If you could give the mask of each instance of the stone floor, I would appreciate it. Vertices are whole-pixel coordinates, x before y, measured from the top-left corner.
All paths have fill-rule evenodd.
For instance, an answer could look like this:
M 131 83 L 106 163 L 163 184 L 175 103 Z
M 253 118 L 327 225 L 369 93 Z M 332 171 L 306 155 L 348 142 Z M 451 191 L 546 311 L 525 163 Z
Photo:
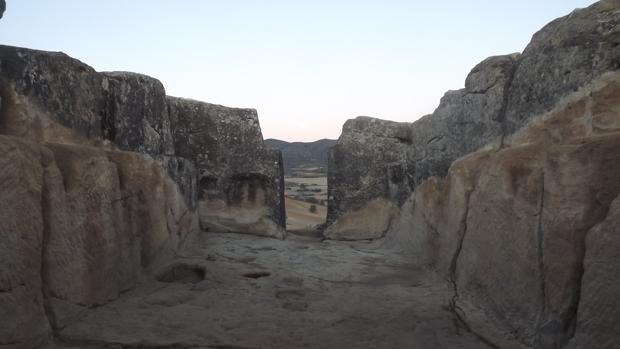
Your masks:
M 166 268 L 155 278 L 146 280 L 137 288 L 125 294 L 118 300 L 90 311 L 83 317 L 60 331 L 59 345 L 63 347 L 104 348 L 376 348 L 489 348 L 486 344 L 460 326 L 446 306 L 452 294 L 446 282 L 420 271 L 410 264 L 407 257 L 381 248 L 380 242 L 334 242 L 306 236 L 292 236 L 285 241 L 235 234 L 206 234 L 194 241 L 170 267 Z

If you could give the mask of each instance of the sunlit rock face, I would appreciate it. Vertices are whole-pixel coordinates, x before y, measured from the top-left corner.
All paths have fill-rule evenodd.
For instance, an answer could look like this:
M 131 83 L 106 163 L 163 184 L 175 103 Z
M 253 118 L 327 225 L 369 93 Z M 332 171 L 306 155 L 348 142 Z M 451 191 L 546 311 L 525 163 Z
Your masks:
M 606 72 L 620 69 L 620 58 L 618 0 L 609 0 L 600 2 L 552 22 L 535 34 L 523 53 L 488 58 L 475 67 L 466 78 L 464 89 L 446 92 L 435 112 L 410 124 L 402 123 L 398 126 L 403 134 L 377 137 L 386 121 L 360 123 L 358 119 L 347 121 L 338 143 L 331 151 L 328 179 L 330 193 L 328 223 L 338 222 L 343 215 L 359 210 L 376 198 L 383 198 L 402 206 L 403 200 L 399 197 L 389 197 L 395 190 L 402 193 L 410 191 L 430 176 L 445 176 L 452 163 L 460 157 L 494 143 L 501 143 L 503 138 L 519 130 L 534 116 L 550 110 L 563 98 Z M 395 166 L 403 175 L 403 179 L 393 184 Z M 400 146 L 385 146 L 391 142 Z M 370 137 L 374 137 L 372 142 L 364 141 Z

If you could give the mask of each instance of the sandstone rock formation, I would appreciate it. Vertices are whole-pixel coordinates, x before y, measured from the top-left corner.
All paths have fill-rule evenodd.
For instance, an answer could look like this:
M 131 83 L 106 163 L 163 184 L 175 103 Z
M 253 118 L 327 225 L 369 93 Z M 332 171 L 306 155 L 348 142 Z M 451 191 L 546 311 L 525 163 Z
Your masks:
M 361 117 L 347 121 L 343 127 L 343 133 L 334 147 L 330 148 L 328 163 L 328 208 L 327 221 L 333 224 L 324 232 L 326 237 L 346 240 L 353 239 L 369 239 L 381 237 L 387 230 L 393 213 L 392 200 L 397 203 L 409 195 L 410 189 L 408 185 L 410 173 L 406 163 L 407 149 L 411 144 L 409 124 L 382 120 L 366 117 Z
M 464 89 L 447 92 L 435 112 L 411 124 L 401 124 L 403 136 L 395 136 L 391 142 L 403 142 L 401 147 L 386 148 L 380 140 L 365 143 L 364 138 L 373 137 L 381 122 L 354 128 L 346 124 L 337 146 L 333 148 L 329 165 L 329 182 L 330 194 L 328 222 L 335 223 L 350 212 L 357 212 L 376 198 L 403 204 L 403 200 L 390 198 L 387 188 L 389 169 L 399 165 L 399 172 L 405 173 L 404 179 L 398 186 L 398 191 L 405 193 L 430 176 L 445 176 L 453 161 L 492 142 L 501 142 L 504 137 L 513 133 L 528 122 L 530 118 L 554 107 L 562 98 L 606 72 L 620 69 L 620 60 L 618 0 L 605 0 L 554 21 L 537 33 L 522 54 L 493 57 L 485 60 L 473 69 L 466 79 Z
M 164 87 L 159 81 L 153 78 L 139 74 L 123 72 L 108 72 L 103 74 L 102 84 L 104 91 L 104 100 L 105 104 L 102 122 L 103 137 L 111 141 L 121 149 L 153 155 L 175 156 L 175 152 Z
M 617 334 L 620 333 L 620 322 L 612 319 L 620 319 L 620 308 L 617 297 L 620 291 L 620 269 L 618 252 L 620 251 L 620 240 L 618 236 L 618 224 L 620 224 L 620 210 L 618 197 L 616 198 L 610 207 L 606 218 L 587 233 L 585 243 L 585 257 L 583 265 L 584 272 L 580 292 L 580 301 L 576 316 L 576 332 L 570 343 L 570 348 L 582 348 L 589 347 L 612 348 L 617 345 L 619 339 Z
M 3 116 L 0 120 L 0 133 L 37 141 L 84 144 L 147 154 L 165 164 L 171 175 L 179 185 L 188 204 L 193 207 L 199 198 L 201 203 L 212 202 L 203 198 L 214 184 L 217 188 L 217 198 L 211 190 L 211 199 L 218 199 L 219 206 L 201 211 L 201 225 L 219 230 L 254 233 L 282 238 L 284 234 L 284 207 L 283 198 L 282 163 L 279 152 L 264 147 L 259 123 L 255 111 L 230 108 L 167 97 L 163 85 L 157 80 L 140 74 L 119 72 L 97 73 L 91 67 L 63 54 L 0 46 L 0 58 L 2 62 Z
M 168 98 L 161 83 L 155 79 L 134 73 L 98 73 L 88 66 L 64 54 L 0 46 L 0 174 L 1 184 L 0 261 L 0 346 L 33 347 L 48 341 L 51 334 L 93 307 L 108 303 L 135 286 L 143 275 L 171 260 L 188 237 L 199 232 L 201 227 L 224 227 L 228 230 L 280 237 L 284 237 L 283 174 L 280 153 L 264 147 L 256 113 Z M 232 223 L 227 225 L 212 207 L 203 207 L 207 197 L 213 193 L 211 178 L 221 181 L 217 186 L 221 207 Z
M 616 219 L 620 172 L 618 147 L 620 143 L 620 0 L 605 0 L 552 22 L 536 35 L 523 53 L 487 59 L 474 69 L 467 78 L 464 90 L 448 92 L 434 114 L 400 127 L 408 130 L 408 138 L 391 135 L 389 145 L 405 138 L 411 144 L 388 148 L 381 137 L 366 143 L 388 122 L 378 121 L 353 129 L 348 122 L 338 143 L 330 153 L 330 226 L 325 232 L 325 237 L 340 239 L 368 238 L 371 234 L 357 236 L 352 228 L 364 217 L 377 213 L 376 200 L 388 201 L 382 207 L 397 206 L 388 222 L 375 231 L 375 237 L 386 235 L 386 244 L 408 251 L 419 264 L 436 270 L 452 282 L 455 294 L 449 306 L 464 325 L 499 348 L 502 338 L 513 337 L 529 348 L 614 348 L 620 341 L 619 321 L 620 303 L 612 294 L 617 291 L 616 275 L 620 267 L 614 247 L 620 239 L 613 226 Z M 402 167 L 405 181 L 394 182 L 390 170 L 395 167 Z M 407 198 L 390 195 L 394 191 L 412 194 Z M 495 328 L 472 326 L 483 322 L 495 324 Z M 332 235 L 332 226 L 347 234 Z M 357 193 L 374 193 L 364 197 Z
M 1 198 L 5 204 L 0 211 L 0 237 L 3 241 L 0 245 L 0 310 L 3 315 L 0 321 L 0 345 L 8 345 L 28 347 L 34 347 L 45 342 L 51 327 L 45 314 L 41 272 L 44 223 L 41 203 L 43 174 L 42 154 L 36 146 L 3 137 L 0 146 L 3 155 L 0 160 L 1 169 L 0 178 L 2 185 Z
M 585 9 L 577 10 L 564 17 L 554 20 L 534 35 L 531 42 L 524 50 L 509 86 L 509 91 L 504 116 L 507 133 L 512 133 L 525 124 L 530 117 L 553 109 L 561 98 L 575 91 L 607 71 L 620 70 L 620 17 L 618 12 L 620 0 L 602 0 Z
M 167 102 L 172 125 L 175 151 L 176 155 L 195 160 L 199 176 L 198 188 L 199 194 L 199 212 L 201 224 L 206 228 L 222 231 L 242 232 L 284 238 L 285 234 L 284 186 L 282 154 L 263 145 L 262 135 L 256 110 L 231 108 L 180 98 L 168 97 Z
M 197 222 L 174 182 L 159 163 L 134 153 L 126 153 L 73 145 L 38 144 L 8 136 L 0 136 L 2 159 L 0 197 L 3 203 L 0 227 L 3 265 L 0 269 L 0 287 L 3 293 L 0 303 L 3 314 L 0 324 L 0 343 L 29 346 L 36 341 L 44 341 L 51 327 L 62 327 L 66 321 L 91 306 L 104 304 L 118 297 L 120 293 L 135 286 L 145 266 L 156 263 L 158 258 L 173 255 L 176 248 L 190 233 L 196 232 Z
M 617 150 L 620 143 L 620 104 L 616 98 L 620 93 L 620 72 L 606 75 L 562 100 L 553 111 L 531 119 L 530 123 L 505 141 L 503 147 L 479 151 L 456 161 L 445 179 L 433 177 L 419 185 L 410 199 L 414 204 L 408 207 L 413 211 L 401 222 L 397 223 L 401 241 L 407 240 L 417 261 L 439 271 L 454 283 L 455 295 L 452 306 L 465 318 L 479 312 L 528 346 L 538 348 L 574 347 L 611 348 L 620 338 L 615 326 L 620 305 L 616 298 L 607 296 L 617 287 L 609 281 L 619 265 L 610 249 L 620 237 L 609 233 L 609 225 L 616 218 L 613 203 L 620 193 L 620 154 Z M 595 236 L 606 242 L 604 248 Z
M 328 328 L 331 346 L 377 347 L 395 328 L 401 337 L 389 339 L 394 346 L 451 347 L 498 347 L 565 348 L 615 348 L 620 341 L 620 265 L 618 224 L 620 220 L 620 0 L 605 0 L 555 21 L 536 34 L 524 53 L 488 58 L 471 71 L 462 90 L 447 92 L 434 114 L 409 125 L 364 117 L 346 122 L 339 141 L 329 154 L 330 225 L 323 234 L 335 240 L 386 238 L 373 244 L 322 242 L 309 247 L 306 240 L 288 245 L 280 241 L 198 234 L 203 229 L 284 237 L 283 163 L 280 154 L 265 147 L 255 110 L 230 108 L 167 96 L 159 80 L 132 73 L 101 73 L 63 54 L 0 46 L 0 348 L 43 347 L 60 334 L 79 341 L 68 346 L 191 347 L 233 347 L 217 338 L 228 338 L 247 348 L 255 337 L 268 346 L 290 347 L 303 337 L 306 343 L 323 344 L 317 333 Z M 109 305 L 146 278 L 147 287 L 122 301 L 130 306 L 121 319 L 116 304 Z M 245 318 L 248 309 L 266 311 L 265 322 Z M 280 329 L 287 325 L 285 339 L 274 340 L 266 329 Z M 195 318 L 216 323 L 213 338 Z M 256 279 L 271 277 L 262 264 L 281 274 L 264 285 Z M 225 320 L 218 311 L 246 305 Z M 434 270 L 448 282 L 439 281 L 421 269 Z M 338 262 L 326 279 L 320 269 Z M 160 283 L 181 282 L 183 287 L 160 288 Z M 311 317 L 289 315 L 310 309 Z M 377 326 L 380 338 L 366 336 Z M 156 315 L 173 314 L 162 323 Z M 223 295 L 224 303 L 207 295 Z M 248 340 L 242 331 L 255 331 Z M 303 264 L 313 264 L 302 274 Z

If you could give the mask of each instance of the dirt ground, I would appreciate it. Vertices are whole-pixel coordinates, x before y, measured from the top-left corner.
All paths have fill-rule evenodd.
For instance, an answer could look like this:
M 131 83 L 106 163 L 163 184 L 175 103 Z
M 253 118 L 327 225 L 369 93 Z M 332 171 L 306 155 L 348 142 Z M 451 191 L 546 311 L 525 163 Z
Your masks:
M 311 212 L 310 208 L 313 204 L 286 197 L 285 201 L 287 218 L 287 230 L 306 230 L 311 229 L 315 226 L 324 223 L 326 218 L 327 210 L 325 206 L 314 204 L 316 208 L 316 212 Z

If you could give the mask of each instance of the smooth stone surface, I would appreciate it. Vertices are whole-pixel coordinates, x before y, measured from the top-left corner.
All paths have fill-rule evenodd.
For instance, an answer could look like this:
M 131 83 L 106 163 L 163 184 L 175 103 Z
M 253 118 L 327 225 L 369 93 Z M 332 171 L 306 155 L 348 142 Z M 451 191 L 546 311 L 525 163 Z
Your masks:
M 489 348 L 486 344 L 460 326 L 445 306 L 451 296 L 451 288 L 444 282 L 410 264 L 410 257 L 382 249 L 379 244 L 331 242 L 291 235 L 284 241 L 232 234 L 205 234 L 191 244 L 192 248 L 182 252 L 177 262 L 203 266 L 206 271 L 205 280 L 192 283 L 162 283 L 149 280 L 111 304 L 95 309 L 60 332 L 61 343 L 77 345 L 89 344 L 94 348 L 110 345 L 145 346 L 266 348 Z

